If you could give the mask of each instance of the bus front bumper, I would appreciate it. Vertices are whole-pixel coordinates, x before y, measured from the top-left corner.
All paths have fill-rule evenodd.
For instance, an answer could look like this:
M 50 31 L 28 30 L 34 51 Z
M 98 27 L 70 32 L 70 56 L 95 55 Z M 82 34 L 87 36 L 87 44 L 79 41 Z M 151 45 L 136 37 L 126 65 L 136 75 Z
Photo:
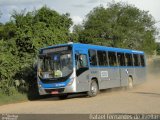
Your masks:
M 68 88 L 70 89 L 64 88 L 58 88 L 54 89 L 39 89 L 39 94 L 41 95 L 54 94 L 59 94 L 70 93 L 74 93 L 77 91 L 73 91 L 75 90 Z
M 64 87 L 54 88 L 44 88 L 40 85 L 38 86 L 39 88 L 39 94 L 41 95 L 54 94 L 60 94 L 69 93 L 73 93 L 77 92 L 76 89 L 76 85 L 73 83 L 72 85 L 68 85 Z

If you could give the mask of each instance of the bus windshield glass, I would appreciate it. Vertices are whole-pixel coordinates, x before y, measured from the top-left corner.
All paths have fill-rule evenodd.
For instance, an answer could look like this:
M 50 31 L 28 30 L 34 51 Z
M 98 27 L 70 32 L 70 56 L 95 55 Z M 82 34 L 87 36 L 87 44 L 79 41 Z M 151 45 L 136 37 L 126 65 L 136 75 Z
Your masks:
M 65 77 L 72 73 L 73 69 L 72 62 L 72 55 L 71 50 L 66 50 L 68 51 L 51 52 L 53 53 L 39 55 L 38 69 L 38 73 L 40 77 L 44 79 L 55 78 Z

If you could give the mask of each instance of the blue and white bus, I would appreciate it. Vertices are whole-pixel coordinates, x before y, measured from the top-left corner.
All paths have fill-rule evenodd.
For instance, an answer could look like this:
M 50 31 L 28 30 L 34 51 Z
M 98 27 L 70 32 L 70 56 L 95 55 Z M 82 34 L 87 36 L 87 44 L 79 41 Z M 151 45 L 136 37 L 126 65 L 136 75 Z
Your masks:
M 67 43 L 69 44 L 64 44 L 52 46 L 40 49 L 38 58 L 38 64 L 37 77 L 38 87 L 40 95 L 51 94 L 59 94 L 59 98 L 66 98 L 69 94 L 74 93 L 85 92 L 91 97 L 96 96 L 99 90 L 110 88 L 126 86 L 131 89 L 134 85 L 142 83 L 145 80 L 146 72 L 145 56 L 143 51 L 141 51 L 126 49 L 117 48 L 102 46 L 88 44 L 74 43 Z

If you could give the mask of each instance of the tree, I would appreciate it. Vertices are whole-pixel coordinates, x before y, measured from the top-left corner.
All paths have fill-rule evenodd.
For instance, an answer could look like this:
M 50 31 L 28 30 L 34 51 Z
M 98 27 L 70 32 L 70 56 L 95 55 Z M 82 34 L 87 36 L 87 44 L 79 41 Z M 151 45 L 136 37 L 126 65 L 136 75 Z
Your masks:
M 3 37 L 0 39 L 8 40 L 12 38 L 15 38 L 13 37 L 17 34 L 16 33 L 17 30 L 15 25 L 12 21 L 10 22 L 5 23 L 5 25 L 2 24 L 2 30 L 1 28 L 2 31 L 0 33 L 1 33 L 1 37 Z
M 69 39 L 70 36 L 69 29 L 72 24 L 71 18 L 69 18 L 69 14 L 63 14 L 61 15 L 55 11 L 45 6 L 37 10 L 31 12 L 27 12 L 24 10 L 19 13 L 15 11 L 13 12 L 12 17 L 12 23 L 13 21 L 16 27 L 14 30 L 16 30 L 16 36 L 12 36 L 15 38 L 17 48 L 18 48 L 20 60 L 22 64 L 22 66 L 26 67 L 28 63 L 29 64 L 33 63 L 33 61 L 39 49 L 40 48 L 53 45 L 56 44 L 62 43 L 66 43 Z
M 13 86 L 15 82 L 13 81 L 25 81 L 27 85 L 29 84 L 29 86 L 25 86 L 28 87 L 34 85 L 35 85 L 36 81 L 35 77 L 35 73 L 33 65 L 35 61 L 38 52 L 40 48 L 53 45 L 56 44 L 69 42 L 71 35 L 69 31 L 70 26 L 72 25 L 72 21 L 68 13 L 62 15 L 55 11 L 45 6 L 37 10 L 29 12 L 26 12 L 26 10 L 20 11 L 22 12 L 13 11 L 12 15 L 12 19 L 8 22 L 4 24 L 0 24 L 0 52 L 1 50 L 0 57 L 0 88 L 1 90 L 3 86 L 7 86 L 7 92 L 9 89 L 9 87 Z M 32 87 L 35 89 L 35 86 Z
M 157 55 L 160 55 L 160 43 L 157 43 L 157 48 L 156 49 Z
M 65 14 L 61 15 L 55 11 L 48 8 L 48 7 L 45 6 L 40 9 L 35 11 L 26 13 L 23 10 L 21 13 L 13 12 L 15 13 L 11 16 L 14 18 L 18 31 L 17 32 L 17 41 L 16 39 L 17 44 L 23 52 L 34 52 L 38 50 L 39 48 L 44 47 L 50 45 L 62 43 L 67 42 L 69 38 L 69 29 L 72 24 L 71 18 L 69 18 L 69 14 Z
M 155 40 L 156 29 L 154 26 L 155 22 L 152 16 L 146 11 L 139 10 L 139 9 L 132 5 L 131 5 L 124 3 L 118 2 L 120 3 L 109 3 L 107 7 L 106 9 L 102 6 L 100 6 L 95 8 L 88 14 L 86 19 L 83 24 L 84 28 L 84 30 L 83 31 L 79 33 L 79 39 L 81 42 L 97 44 L 106 45 L 116 47 L 128 48 L 132 49 L 143 50 L 149 54 L 152 54 L 156 47 Z
M 11 91 L 12 86 L 14 86 L 14 77 L 17 72 L 19 69 L 19 64 L 15 42 L 11 40 L 9 41 L 0 40 L 0 52 L 1 50 L 0 55 L 0 91 L 8 95 L 10 95 L 13 91 L 12 92 L 13 88 Z
M 79 34 L 82 30 L 83 32 L 83 28 L 84 29 L 82 25 L 78 24 L 79 25 L 74 25 L 73 28 L 73 33 Z
M 40 48 L 53 45 L 56 44 L 65 43 L 69 41 L 70 37 L 69 29 L 72 24 L 71 18 L 69 18 L 69 14 L 63 14 L 61 15 L 57 12 L 45 6 L 37 10 L 25 13 L 25 10 L 19 13 L 15 11 L 12 15 L 12 19 L 15 24 L 16 28 L 16 33 L 15 40 L 18 51 L 18 53 L 20 68 L 16 75 L 16 79 L 23 79 L 28 83 L 31 85 L 35 85 L 36 82 L 33 65 L 36 58 L 38 52 Z

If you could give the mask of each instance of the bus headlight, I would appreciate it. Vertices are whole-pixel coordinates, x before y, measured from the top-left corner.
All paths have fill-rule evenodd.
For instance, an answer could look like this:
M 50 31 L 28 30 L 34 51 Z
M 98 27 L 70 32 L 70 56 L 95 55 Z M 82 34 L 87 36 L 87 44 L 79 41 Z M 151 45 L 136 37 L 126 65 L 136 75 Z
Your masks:
M 72 85 L 75 78 L 73 77 L 74 78 L 69 78 L 71 79 L 67 86 L 68 86 Z
M 39 84 L 38 87 L 41 88 L 42 88 L 42 85 Z

